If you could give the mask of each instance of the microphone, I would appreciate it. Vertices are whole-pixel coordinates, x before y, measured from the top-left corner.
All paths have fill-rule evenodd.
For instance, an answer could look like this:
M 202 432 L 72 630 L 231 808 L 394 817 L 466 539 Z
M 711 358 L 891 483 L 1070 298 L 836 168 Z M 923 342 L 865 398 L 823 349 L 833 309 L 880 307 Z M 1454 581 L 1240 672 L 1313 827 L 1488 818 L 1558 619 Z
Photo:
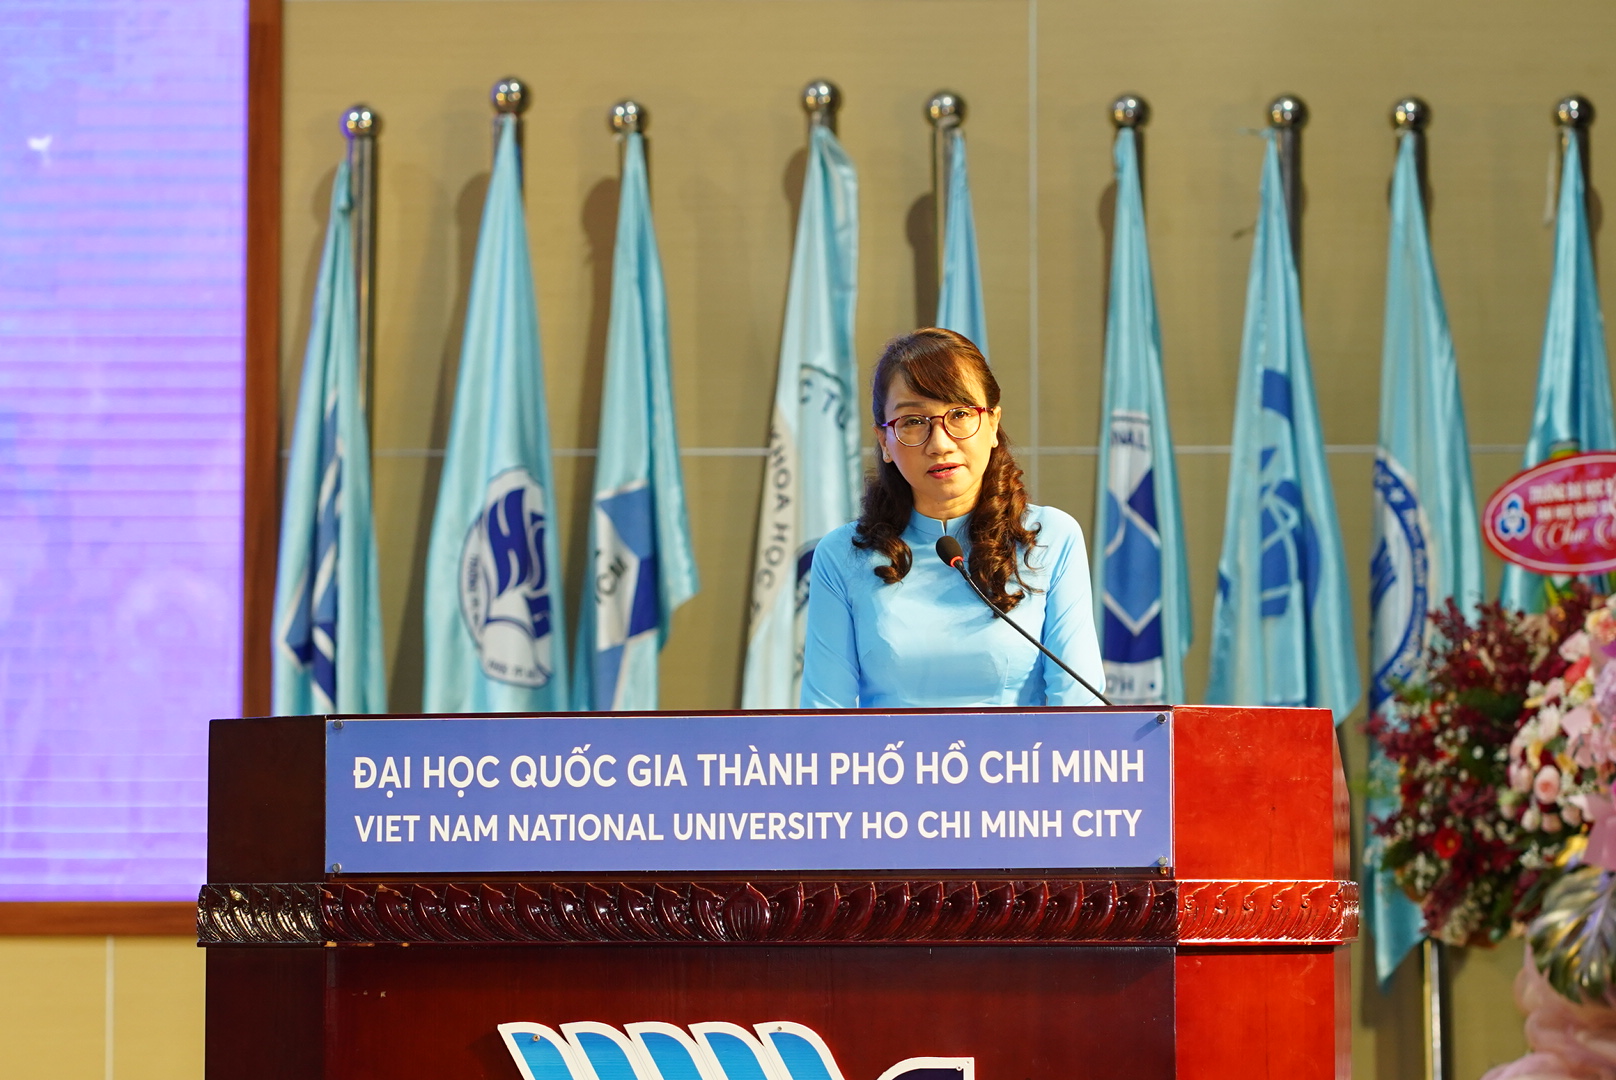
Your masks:
M 960 543 L 955 537 L 945 534 L 936 543 L 936 553 L 944 563 L 957 570 L 974 591 L 998 618 L 1004 621 L 1106 706 L 1116 707 L 1113 703 L 994 604 L 969 575 Z

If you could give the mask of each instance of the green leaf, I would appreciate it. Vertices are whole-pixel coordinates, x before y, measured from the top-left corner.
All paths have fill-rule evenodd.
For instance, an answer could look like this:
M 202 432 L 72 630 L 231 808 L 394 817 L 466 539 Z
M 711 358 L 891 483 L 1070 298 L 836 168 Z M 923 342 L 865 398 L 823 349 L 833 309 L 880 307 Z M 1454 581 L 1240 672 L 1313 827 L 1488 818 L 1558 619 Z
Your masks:
M 1573 1001 L 1604 1001 L 1611 992 L 1613 979 L 1616 974 L 1616 876 L 1587 865 L 1566 874 L 1546 893 L 1543 910 L 1526 931 L 1536 964 L 1551 986 L 1561 995 Z

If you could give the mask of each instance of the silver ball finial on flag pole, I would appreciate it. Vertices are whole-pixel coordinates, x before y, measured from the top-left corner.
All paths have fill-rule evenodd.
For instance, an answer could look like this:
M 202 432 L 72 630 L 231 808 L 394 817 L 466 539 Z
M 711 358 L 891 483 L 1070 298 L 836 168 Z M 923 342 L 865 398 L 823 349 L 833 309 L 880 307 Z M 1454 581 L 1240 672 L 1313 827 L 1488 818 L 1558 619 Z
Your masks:
M 379 127 L 379 117 L 365 104 L 356 104 L 346 111 L 341 119 L 344 133 L 350 138 L 373 136 Z
M 609 124 L 614 132 L 625 135 L 631 132 L 643 132 L 648 121 L 648 117 L 643 107 L 631 99 L 626 99 L 613 106 L 609 116 Z
M 1400 131 L 1422 131 L 1430 122 L 1430 107 L 1424 100 L 1413 96 L 1395 102 L 1391 114 L 1391 122 L 1394 128 Z
M 807 84 L 802 93 L 803 108 L 808 112 L 811 124 L 824 124 L 834 131 L 836 124 L 836 114 L 842 104 L 842 96 L 840 91 L 834 84 L 822 79 L 816 79 Z
M 1593 122 L 1595 115 L 1593 107 L 1585 96 L 1578 94 L 1572 94 L 1561 100 L 1555 108 L 1555 120 L 1559 126 L 1573 128 L 1586 128 Z
M 1138 128 L 1147 123 L 1150 117 L 1150 108 L 1147 101 L 1135 94 L 1123 94 L 1114 101 L 1111 107 L 1111 118 L 1115 128 Z
M 939 128 L 961 125 L 966 117 L 966 104 L 960 96 L 948 90 L 939 90 L 929 101 L 926 108 L 926 114 L 932 125 Z
M 1278 97 L 1269 105 L 1269 118 L 1271 126 L 1282 129 L 1299 128 L 1307 123 L 1309 116 L 1305 103 L 1298 97 L 1286 94 Z
M 497 113 L 519 115 L 526 111 L 529 104 L 525 83 L 521 80 L 513 76 L 500 79 L 494 86 L 491 93 L 491 101 Z

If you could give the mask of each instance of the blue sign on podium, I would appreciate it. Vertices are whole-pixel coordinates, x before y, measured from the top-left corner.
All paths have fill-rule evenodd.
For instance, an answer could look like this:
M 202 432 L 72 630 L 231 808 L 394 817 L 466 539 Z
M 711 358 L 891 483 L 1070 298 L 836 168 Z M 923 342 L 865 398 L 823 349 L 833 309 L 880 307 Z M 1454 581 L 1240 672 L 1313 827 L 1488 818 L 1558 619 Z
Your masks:
M 327 864 L 331 872 L 364 874 L 786 870 L 800 872 L 1129 868 L 1165 866 L 1171 858 L 1172 722 L 1168 711 L 992 712 L 674 716 L 578 715 L 331 720 L 326 733 Z

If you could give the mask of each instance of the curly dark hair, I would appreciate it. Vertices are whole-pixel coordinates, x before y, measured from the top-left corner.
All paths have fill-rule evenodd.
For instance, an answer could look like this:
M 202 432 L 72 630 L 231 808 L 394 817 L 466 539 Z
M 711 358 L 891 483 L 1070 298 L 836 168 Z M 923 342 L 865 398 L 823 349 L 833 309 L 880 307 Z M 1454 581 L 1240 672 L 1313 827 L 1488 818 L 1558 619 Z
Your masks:
M 1031 553 L 1039 530 L 1022 524 L 1028 502 L 1020 469 L 1015 462 L 1002 425 L 984 473 L 978 500 L 969 520 L 970 577 L 1002 612 L 1014 608 L 1031 588 L 1021 578 L 1019 552 Z M 887 391 L 899 374 L 917 394 L 940 401 L 998 407 L 1001 391 L 981 351 L 963 335 L 941 328 L 922 328 L 889 341 L 876 366 L 872 382 L 871 409 L 877 426 L 885 419 Z M 892 584 L 906 576 L 912 565 L 912 551 L 901 536 L 914 508 L 913 491 L 895 463 L 880 460 L 868 477 L 853 542 L 860 549 L 877 551 L 890 561 L 873 569 L 883 583 Z M 1013 578 L 1019 591 L 1008 591 Z

